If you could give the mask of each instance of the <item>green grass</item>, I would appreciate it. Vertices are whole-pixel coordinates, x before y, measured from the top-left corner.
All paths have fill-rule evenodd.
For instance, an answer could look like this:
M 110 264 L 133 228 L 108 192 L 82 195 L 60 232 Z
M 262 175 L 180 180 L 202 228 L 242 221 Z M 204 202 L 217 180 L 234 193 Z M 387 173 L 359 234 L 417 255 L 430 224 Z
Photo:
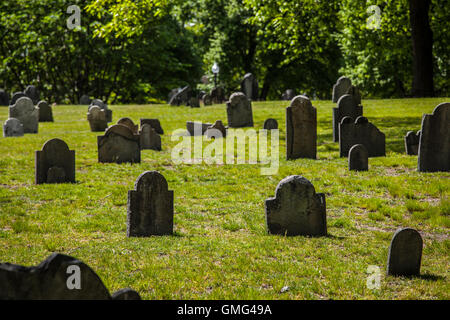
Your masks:
M 171 151 L 177 142 L 172 142 L 170 135 L 175 129 L 184 128 L 187 120 L 210 122 L 220 119 L 227 124 L 225 105 L 194 109 L 164 105 L 140 106 L 111 106 L 114 120 L 127 116 L 136 122 L 141 118 L 159 118 L 165 133 L 162 137 L 163 151 L 142 150 L 142 164 L 98 164 L 97 159 L 96 133 L 89 132 L 85 106 L 57 106 L 53 108 L 55 123 L 40 123 L 39 134 L 15 138 L 0 138 L 0 261 L 24 265 L 36 265 L 53 252 L 61 252 L 81 259 L 97 272 L 111 292 L 128 286 L 138 291 L 144 299 L 450 299 L 449 277 L 450 173 L 417 173 L 417 156 L 405 156 L 403 138 L 408 131 L 420 129 L 422 114 L 431 112 L 438 103 L 450 100 L 440 99 L 363 100 L 365 116 L 386 134 L 387 157 L 369 159 L 369 172 L 348 172 L 346 158 L 339 158 L 339 145 L 332 142 L 332 102 L 315 100 L 313 104 L 318 110 L 318 160 L 299 159 L 294 161 L 285 161 L 285 109 L 287 102 L 253 102 L 254 128 L 261 128 L 265 119 L 270 117 L 278 120 L 280 127 L 280 167 L 277 175 L 265 176 L 260 174 L 261 165 L 208 165 L 172 164 Z M 319 238 L 272 236 L 265 232 L 264 199 L 272 197 L 279 181 L 289 175 L 302 175 L 313 183 L 317 191 L 326 194 L 329 237 Z M 126 238 L 126 213 L 127 191 L 132 189 L 136 178 L 145 170 L 158 170 L 165 176 L 174 195 L 174 236 L 166 237 Z M 34 152 L 41 149 L 44 142 L 55 137 L 63 139 L 76 154 L 76 184 L 34 185 Z M 425 239 L 420 277 L 410 279 L 385 276 L 388 247 L 394 231 L 405 226 L 419 229 Z M 378 265 L 382 271 L 381 290 L 371 290 L 366 287 L 368 265 Z M 1 123 L 7 118 L 7 108 L 0 108 Z M 279 293 L 284 286 L 290 287 L 288 291 Z

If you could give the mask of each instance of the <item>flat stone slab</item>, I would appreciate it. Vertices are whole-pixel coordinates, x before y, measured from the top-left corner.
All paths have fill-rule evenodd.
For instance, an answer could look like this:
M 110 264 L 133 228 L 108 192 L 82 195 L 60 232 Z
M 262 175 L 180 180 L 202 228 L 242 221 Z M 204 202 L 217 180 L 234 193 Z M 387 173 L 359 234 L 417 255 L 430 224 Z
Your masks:
M 420 275 L 420 271 L 423 243 L 422 237 L 419 232 L 411 228 L 401 228 L 396 231 L 391 241 L 389 249 L 387 267 L 387 274 L 395 276 L 403 276 L 407 277 Z

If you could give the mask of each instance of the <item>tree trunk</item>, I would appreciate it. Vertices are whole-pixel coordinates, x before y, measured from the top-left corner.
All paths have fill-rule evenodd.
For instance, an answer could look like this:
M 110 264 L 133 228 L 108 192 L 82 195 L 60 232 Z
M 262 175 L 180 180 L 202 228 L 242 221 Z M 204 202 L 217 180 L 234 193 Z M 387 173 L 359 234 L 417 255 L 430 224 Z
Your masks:
M 432 53 L 433 37 L 429 22 L 429 11 L 431 0 L 409 0 L 410 21 L 412 37 L 413 61 L 413 74 L 412 95 L 415 97 L 421 97 L 434 96 L 433 73 L 433 57 Z

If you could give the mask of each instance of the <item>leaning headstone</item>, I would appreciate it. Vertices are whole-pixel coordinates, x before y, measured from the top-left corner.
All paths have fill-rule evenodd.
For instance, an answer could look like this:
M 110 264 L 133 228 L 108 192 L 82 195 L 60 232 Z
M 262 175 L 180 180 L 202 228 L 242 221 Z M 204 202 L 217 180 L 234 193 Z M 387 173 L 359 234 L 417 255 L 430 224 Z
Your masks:
M 146 237 L 154 235 L 173 235 L 173 218 L 174 212 L 173 205 L 174 195 L 172 190 L 168 190 L 168 184 L 163 175 L 156 171 L 146 171 L 137 178 L 135 185 L 135 190 L 128 191 L 127 218 L 127 237 Z
M 161 138 L 157 132 L 148 124 L 144 124 L 139 131 L 140 143 L 141 150 L 147 149 L 160 151 L 161 149 Z
M 278 129 L 278 124 L 277 120 L 273 119 L 274 118 L 270 118 L 265 120 L 263 128 L 267 130 L 271 130 Z
M 423 172 L 450 171 L 450 103 L 440 103 L 434 110 L 432 114 L 427 114 L 423 115 L 421 133 L 418 154 L 418 171 Z
M 181 88 L 175 88 L 171 90 L 168 95 L 168 100 L 167 100 L 170 105 L 170 102 L 174 95 L 178 93 L 180 90 L 181 92 Z
M 189 100 L 188 105 L 192 108 L 200 108 L 200 102 L 198 98 L 196 97 L 191 97 Z
M 187 105 L 191 96 L 191 90 L 190 86 L 186 86 L 180 90 L 172 96 L 169 102 L 170 105 L 173 106 Z
M 123 162 L 137 163 L 141 163 L 140 142 L 139 135 L 135 135 L 128 127 L 116 124 L 108 128 L 105 132 L 104 136 L 97 136 L 98 152 L 98 161 L 102 163 L 125 163 Z
M 339 125 L 342 119 L 347 116 L 355 119 L 358 117 L 363 115 L 363 107 L 357 104 L 357 102 L 353 96 L 348 94 L 344 94 L 344 95 L 340 97 L 337 104 L 337 108 L 333 108 L 333 141 L 338 143 L 339 139 Z
M 28 85 L 24 91 L 24 94 L 32 100 L 35 105 L 39 102 L 40 98 L 39 90 L 38 90 L 36 86 L 32 85 Z
M 19 137 L 24 135 L 24 132 L 23 125 L 18 119 L 14 118 L 8 118 L 3 125 L 3 136 L 6 137 Z
M 141 128 L 144 124 L 149 124 L 156 132 L 157 133 L 161 135 L 165 133 L 164 132 L 158 119 L 140 119 L 140 124 Z
M 267 229 L 270 234 L 276 234 L 290 236 L 304 235 L 305 236 L 324 236 L 327 234 L 325 194 L 321 193 L 316 193 L 314 187 L 310 181 L 301 176 L 290 176 L 280 181 L 276 189 L 274 198 L 270 198 L 265 201 L 265 208 Z
M 344 76 L 343 76 L 338 79 L 336 84 L 333 87 L 332 102 L 338 102 L 339 98 L 343 95 L 347 93 L 350 88 L 352 84 L 350 79 Z
M 30 98 L 26 97 L 22 97 L 17 100 L 15 104 L 9 107 L 9 118 L 15 118 L 19 120 L 23 125 L 24 133 L 38 133 L 39 115 L 39 109 L 34 106 L 33 102 Z
M 212 105 L 212 99 L 210 94 L 206 93 L 207 94 L 203 95 L 202 99 L 204 104 L 204 106 L 208 106 Z
M 72 257 L 58 253 L 54 253 L 37 266 L 28 267 L 6 263 L 0 263 L 0 300 L 99 300 L 122 299 L 140 299 L 139 294 L 130 289 L 127 290 L 123 289 L 111 296 L 109 292 L 97 274 L 91 268 L 81 261 Z
M 412 131 L 409 131 L 404 138 L 405 148 L 407 156 L 408 155 L 418 155 L 418 153 L 420 138 L 421 131 L 420 130 L 416 133 Z
M 69 149 L 68 145 L 62 140 L 56 138 L 47 141 L 43 146 L 42 150 L 35 153 L 35 184 L 52 183 L 67 183 L 65 182 L 75 183 L 75 151 Z
M 287 89 L 282 95 L 282 100 L 289 101 L 291 101 L 296 95 L 295 96 L 295 91 L 292 89 Z
M 317 113 L 316 108 L 313 107 L 310 100 L 304 96 L 297 96 L 291 101 L 290 106 L 286 108 L 286 159 L 308 158 L 312 159 L 316 159 L 317 145 Z
M 216 87 L 212 89 L 210 93 L 211 99 L 213 104 L 222 104 L 225 100 L 225 92 L 224 88 L 220 87 Z
M 221 120 L 216 120 L 214 124 L 213 125 L 208 127 L 206 131 L 206 135 L 208 139 L 221 137 L 223 138 L 226 137 L 226 128 L 223 124 Z
M 0 89 L 0 106 L 9 106 L 10 101 L 9 100 L 9 93 L 2 89 Z
M 105 110 L 101 110 L 99 106 L 91 106 L 87 114 L 87 120 L 89 121 L 90 127 L 92 132 L 96 132 L 103 131 L 108 127 L 108 123 L 106 119 L 106 115 Z
M 18 99 L 24 97 L 28 97 L 22 92 L 18 92 L 14 93 L 11 99 L 10 104 L 13 105 L 17 102 Z
M 79 101 L 80 105 L 90 105 L 92 101 L 88 95 L 83 95 L 81 96 Z
M 361 144 L 357 144 L 353 146 L 352 146 L 349 151 L 348 162 L 349 170 L 354 171 L 368 171 L 368 154 L 367 150 L 365 146 Z
M 256 79 L 252 73 L 247 73 L 241 82 L 241 92 L 242 92 L 246 95 L 248 99 L 254 101 L 258 100 L 258 83 Z
M 350 117 L 345 117 L 341 122 L 339 127 L 340 137 L 339 141 L 340 153 L 340 157 L 348 157 L 348 154 L 351 147 L 357 144 L 361 144 L 365 146 L 368 153 L 368 157 L 377 157 L 386 155 L 385 146 L 385 134 L 381 132 L 378 128 L 367 120 L 367 118 L 360 116 L 355 121 Z
M 45 101 L 40 101 L 37 105 L 37 106 L 39 109 L 39 122 L 53 122 L 53 118 L 52 109 L 50 105 Z
M 232 128 L 247 127 L 253 127 L 253 118 L 251 101 L 247 97 L 246 95 L 240 92 L 236 92 L 231 95 L 229 100 L 230 101 L 226 102 L 228 122 L 228 126 Z
M 198 135 L 203 135 L 210 126 L 212 126 L 212 124 L 210 123 L 206 123 L 191 121 L 187 121 L 186 124 L 186 128 L 189 134 L 189 135 L 193 136 Z
M 421 259 L 422 255 L 423 241 L 419 232 L 411 228 L 403 228 L 396 231 L 391 241 L 389 249 L 387 267 L 387 275 L 410 277 L 413 276 L 420 276 L 420 271 Z
M 117 123 L 118 124 L 126 126 L 132 131 L 134 135 L 138 134 L 139 128 L 139 126 L 133 122 L 130 118 L 126 117 L 122 117 L 124 118 L 119 119 Z

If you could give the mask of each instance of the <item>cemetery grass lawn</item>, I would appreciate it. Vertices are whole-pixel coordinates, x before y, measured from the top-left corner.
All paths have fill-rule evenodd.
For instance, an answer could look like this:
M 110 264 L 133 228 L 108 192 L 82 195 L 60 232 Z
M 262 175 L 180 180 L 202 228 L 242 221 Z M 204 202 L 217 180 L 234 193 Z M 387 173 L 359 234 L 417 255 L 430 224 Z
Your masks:
M 312 101 L 318 112 L 318 160 L 285 161 L 285 108 L 289 102 L 253 102 L 254 128 L 261 128 L 265 119 L 271 117 L 278 120 L 280 127 L 280 168 L 275 176 L 260 175 L 261 165 L 175 165 L 171 160 L 171 150 L 179 141 L 171 141 L 171 133 L 190 120 L 210 122 L 220 119 L 227 123 L 225 104 L 195 109 L 162 105 L 143 106 L 138 105 L 112 106 L 114 124 L 119 118 L 127 116 L 137 123 L 140 118 L 159 118 L 165 133 L 162 137 L 163 152 L 148 150 L 142 151 L 142 164 L 98 164 L 97 157 L 96 133 L 90 132 L 86 116 L 86 106 L 57 106 L 53 108 L 55 123 L 39 123 L 39 135 L 30 134 L 17 138 L 0 138 L 0 261 L 29 266 L 38 264 L 53 252 L 60 252 L 80 259 L 96 271 L 111 293 L 126 286 L 137 290 L 144 299 L 450 299 L 449 271 L 450 173 L 417 173 L 417 156 L 405 156 L 403 137 L 410 130 L 420 130 L 422 113 L 431 113 L 435 106 L 450 99 L 363 100 L 365 116 L 386 134 L 387 157 L 369 158 L 369 172 L 348 172 L 346 158 L 339 158 L 339 145 L 332 142 L 332 103 L 328 101 Z M 316 191 L 326 193 L 328 236 L 319 238 L 274 236 L 266 234 L 264 200 L 273 196 L 278 182 L 288 175 L 303 175 L 314 184 Z M 167 178 L 170 190 L 174 190 L 174 237 L 126 238 L 126 217 L 127 191 L 132 189 L 136 178 L 145 170 L 158 170 Z M 41 149 L 44 142 L 57 137 L 67 142 L 71 150 L 76 150 L 76 184 L 34 185 L 34 152 Z M 418 228 L 424 239 L 421 276 L 411 279 L 385 276 L 388 249 L 393 233 L 399 227 Z M 368 265 L 379 266 L 382 273 L 380 290 L 371 290 L 366 287 Z M 0 122 L 7 119 L 7 108 L 0 108 Z M 288 291 L 280 292 L 287 285 Z

